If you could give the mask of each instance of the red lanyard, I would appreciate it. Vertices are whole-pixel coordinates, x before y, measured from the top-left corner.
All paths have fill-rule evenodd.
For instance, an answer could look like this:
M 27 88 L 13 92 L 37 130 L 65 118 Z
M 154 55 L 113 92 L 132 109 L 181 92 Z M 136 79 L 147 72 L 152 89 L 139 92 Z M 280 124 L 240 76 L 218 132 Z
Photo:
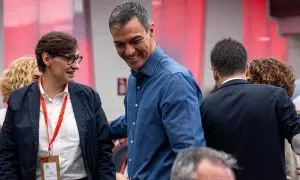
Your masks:
M 61 125 L 63 118 L 66 106 L 67 100 L 68 95 L 65 96 L 61 110 L 61 111 L 59 115 L 58 121 L 54 132 L 53 135 L 52 139 L 50 141 L 48 126 L 48 117 L 46 105 L 45 100 L 40 92 L 40 103 L 41 103 L 44 116 L 45 122 L 47 129 L 48 145 L 48 149 L 49 153 L 51 150 L 51 146 L 55 139 L 58 133 L 61 126 Z M 40 85 L 40 79 L 39 82 L 39 88 L 41 88 Z

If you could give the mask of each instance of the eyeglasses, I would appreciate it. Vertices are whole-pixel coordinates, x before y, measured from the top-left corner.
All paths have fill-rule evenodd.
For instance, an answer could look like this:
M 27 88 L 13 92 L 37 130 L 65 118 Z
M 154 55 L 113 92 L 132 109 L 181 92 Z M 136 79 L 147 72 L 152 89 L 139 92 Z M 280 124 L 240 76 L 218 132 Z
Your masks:
M 83 58 L 83 56 L 77 55 L 63 55 L 59 54 L 55 55 L 49 54 L 49 56 L 54 57 L 60 57 L 64 59 L 67 63 L 68 65 L 72 65 L 76 60 L 78 64 L 80 64 Z
M 78 55 L 76 56 L 72 55 L 68 56 L 64 55 L 58 55 L 61 57 L 65 59 L 66 59 L 68 65 L 73 65 L 71 64 L 75 63 L 76 60 L 78 64 L 80 64 L 83 58 L 83 56 Z

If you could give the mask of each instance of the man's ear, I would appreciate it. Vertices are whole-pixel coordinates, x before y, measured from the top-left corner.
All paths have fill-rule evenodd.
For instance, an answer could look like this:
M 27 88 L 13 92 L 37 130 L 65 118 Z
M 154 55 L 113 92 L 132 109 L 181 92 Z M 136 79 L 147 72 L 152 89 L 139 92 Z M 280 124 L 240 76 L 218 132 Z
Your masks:
M 213 68 L 211 68 L 211 69 L 213 73 L 213 77 L 216 82 L 220 79 L 219 78 L 217 71 Z
M 219 79 L 219 77 L 217 73 L 218 72 L 214 72 L 213 75 L 215 81 L 218 81 Z
M 150 36 L 150 37 L 154 37 L 154 25 L 155 24 L 151 23 L 148 29 Z

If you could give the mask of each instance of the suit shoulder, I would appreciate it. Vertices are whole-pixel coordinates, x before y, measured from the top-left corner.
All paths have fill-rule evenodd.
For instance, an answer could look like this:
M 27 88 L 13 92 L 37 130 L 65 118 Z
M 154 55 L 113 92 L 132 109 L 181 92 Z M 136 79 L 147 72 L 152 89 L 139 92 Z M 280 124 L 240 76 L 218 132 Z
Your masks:
M 25 86 L 21 88 L 14 89 L 10 94 L 9 99 L 15 99 L 20 100 L 20 98 L 24 97 L 29 91 L 35 83 L 31 83 L 31 84 Z
M 88 96 L 95 96 L 95 94 L 98 95 L 97 91 L 91 87 L 80 83 L 74 82 L 72 82 L 73 87 L 74 86 L 78 86 L 76 87 L 81 89 L 79 90 L 81 90 Z
M 249 90 L 262 94 L 268 94 L 268 95 L 281 93 L 285 93 L 285 90 L 283 88 L 275 86 L 264 84 L 249 84 Z
M 268 99 L 277 99 L 280 93 L 282 95 L 287 92 L 282 88 L 270 85 L 262 84 L 255 84 L 249 83 L 251 84 L 241 84 L 237 86 L 239 87 L 234 86 L 230 86 L 218 89 L 217 91 L 211 94 L 204 98 L 204 100 L 203 104 L 218 103 L 218 101 L 224 100 L 224 98 L 230 97 L 237 96 L 242 94 L 243 96 L 240 97 L 251 97 L 251 99 L 264 99 L 267 97 L 271 97 Z
M 25 86 L 21 88 L 15 89 L 11 92 L 9 96 L 8 103 L 9 104 L 12 106 L 14 106 L 14 108 L 18 108 L 20 104 L 21 101 L 23 101 L 23 99 L 27 97 L 28 93 L 32 87 L 32 86 L 36 85 L 36 83 L 32 83 L 30 84 Z

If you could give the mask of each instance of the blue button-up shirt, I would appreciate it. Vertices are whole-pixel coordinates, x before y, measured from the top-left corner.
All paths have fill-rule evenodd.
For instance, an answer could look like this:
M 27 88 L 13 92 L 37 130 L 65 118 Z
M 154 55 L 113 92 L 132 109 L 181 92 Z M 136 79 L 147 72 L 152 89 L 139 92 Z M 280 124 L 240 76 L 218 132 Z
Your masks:
M 111 123 L 110 127 L 112 135 L 116 138 L 128 137 L 128 175 L 131 180 L 166 180 L 170 178 L 170 172 L 177 153 L 186 148 L 194 146 L 205 146 L 205 142 L 201 124 L 200 107 L 202 100 L 202 95 L 200 89 L 190 72 L 185 68 L 166 55 L 158 46 L 143 67 L 136 73 L 133 72 L 129 77 L 127 94 L 124 101 L 126 114 Z

